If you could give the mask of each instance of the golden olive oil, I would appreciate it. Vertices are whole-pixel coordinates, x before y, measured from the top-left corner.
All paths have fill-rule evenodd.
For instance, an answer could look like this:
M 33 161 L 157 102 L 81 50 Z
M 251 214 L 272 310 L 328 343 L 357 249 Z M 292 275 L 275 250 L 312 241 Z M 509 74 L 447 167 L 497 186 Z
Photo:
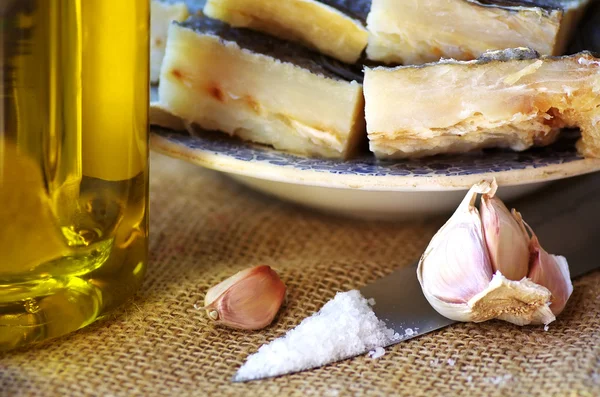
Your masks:
M 0 351 L 61 335 L 87 325 L 130 297 L 142 280 L 147 258 L 147 158 L 149 37 L 149 0 L 3 0 L 0 5 L 0 92 L 3 96 L 0 111 Z

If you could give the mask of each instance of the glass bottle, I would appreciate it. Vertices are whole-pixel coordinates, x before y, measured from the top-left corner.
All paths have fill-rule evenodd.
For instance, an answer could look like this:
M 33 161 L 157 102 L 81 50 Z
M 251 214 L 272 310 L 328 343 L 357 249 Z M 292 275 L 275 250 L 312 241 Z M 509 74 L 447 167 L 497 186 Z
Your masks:
M 0 5 L 0 92 L 2 96 L 0 111 L 0 351 L 62 335 L 89 324 L 128 299 L 141 283 L 147 262 L 148 148 L 149 0 L 1 0 Z

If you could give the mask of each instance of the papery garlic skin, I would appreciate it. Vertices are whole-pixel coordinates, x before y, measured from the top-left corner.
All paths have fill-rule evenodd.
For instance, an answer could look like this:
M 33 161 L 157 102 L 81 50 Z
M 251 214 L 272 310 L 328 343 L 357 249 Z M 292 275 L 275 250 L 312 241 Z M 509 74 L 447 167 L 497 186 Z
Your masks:
M 525 231 L 520 218 L 515 218 L 501 200 L 494 196 L 495 191 L 485 195 L 481 199 L 480 211 L 486 244 L 488 249 L 492 266 L 494 272 L 500 271 L 507 279 L 517 281 L 522 279 L 527 276 L 529 265 L 529 237 Z
M 285 299 L 286 287 L 275 271 L 268 266 L 257 266 L 240 272 L 209 289 L 206 294 L 204 308 L 210 318 L 218 323 L 234 328 L 253 330 L 264 328 L 271 323 Z
M 532 261 L 528 276 L 533 282 L 548 288 L 552 295 L 550 308 L 555 315 L 560 314 L 564 308 L 573 291 L 568 264 L 565 257 L 548 254 L 540 245 L 536 235 L 531 239 Z
M 449 226 L 439 238 L 436 245 L 436 249 L 429 252 L 426 258 L 428 266 L 423 267 L 422 279 L 427 280 L 429 293 L 449 303 L 465 303 L 488 285 L 492 275 L 492 267 L 485 249 L 481 228 L 477 226 L 476 222 L 459 221 L 455 218 L 455 223 Z
M 445 223 L 432 239 L 420 260 L 417 271 L 417 276 L 422 287 L 425 297 L 436 310 L 448 318 L 459 321 L 471 321 L 471 315 L 467 303 L 470 299 L 488 286 L 493 273 L 484 239 L 482 226 L 478 211 L 474 206 L 478 193 L 486 193 L 493 189 L 492 184 L 485 181 L 472 187 L 450 219 Z

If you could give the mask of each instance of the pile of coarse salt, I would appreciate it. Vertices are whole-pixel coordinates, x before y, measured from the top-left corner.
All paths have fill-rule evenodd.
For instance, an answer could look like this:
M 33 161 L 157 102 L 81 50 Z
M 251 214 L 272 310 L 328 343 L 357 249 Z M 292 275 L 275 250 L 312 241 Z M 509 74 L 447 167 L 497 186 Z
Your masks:
M 234 377 L 234 381 L 244 381 L 266 377 L 271 377 L 313 368 L 343 359 L 358 355 L 370 350 L 375 350 L 374 355 L 380 356 L 383 347 L 403 338 L 398 334 L 386 327 L 385 323 L 377 318 L 370 306 L 375 303 L 364 298 L 357 289 L 347 292 L 337 293 L 335 297 L 324 305 L 319 312 L 305 319 L 295 328 L 289 331 L 282 337 L 260 347 L 258 351 L 250 356 Z

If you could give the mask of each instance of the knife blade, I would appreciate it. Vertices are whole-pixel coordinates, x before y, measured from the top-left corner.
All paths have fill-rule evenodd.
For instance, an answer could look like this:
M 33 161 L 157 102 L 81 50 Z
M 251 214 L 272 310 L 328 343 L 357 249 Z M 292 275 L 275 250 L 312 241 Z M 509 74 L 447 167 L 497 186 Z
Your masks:
M 542 246 L 550 253 L 566 256 L 568 262 L 572 279 L 578 277 L 598 268 L 600 264 L 595 251 L 600 244 L 600 172 L 554 183 L 524 199 L 508 205 L 518 209 L 536 233 Z M 403 338 L 390 344 L 398 343 L 445 327 L 456 322 L 442 316 L 433 309 L 424 296 L 416 275 L 416 264 L 398 270 L 360 289 L 364 297 L 375 299 L 374 312 L 387 326 L 400 334 Z

